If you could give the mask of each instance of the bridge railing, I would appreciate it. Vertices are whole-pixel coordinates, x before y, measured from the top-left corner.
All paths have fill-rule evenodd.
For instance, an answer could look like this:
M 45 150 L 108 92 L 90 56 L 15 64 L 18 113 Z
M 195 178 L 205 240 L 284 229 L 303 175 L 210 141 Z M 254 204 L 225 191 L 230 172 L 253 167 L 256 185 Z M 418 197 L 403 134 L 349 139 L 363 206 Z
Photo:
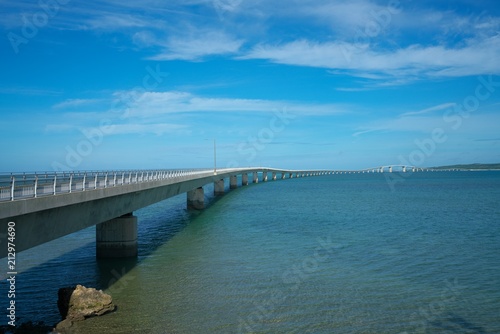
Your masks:
M 197 174 L 209 173 L 214 171 L 209 169 L 190 169 L 188 170 L 145 170 L 123 171 L 56 172 L 12 174 L 0 173 L 0 201 L 9 201 L 75 192 L 92 190 L 138 183 L 169 179 L 174 179 Z

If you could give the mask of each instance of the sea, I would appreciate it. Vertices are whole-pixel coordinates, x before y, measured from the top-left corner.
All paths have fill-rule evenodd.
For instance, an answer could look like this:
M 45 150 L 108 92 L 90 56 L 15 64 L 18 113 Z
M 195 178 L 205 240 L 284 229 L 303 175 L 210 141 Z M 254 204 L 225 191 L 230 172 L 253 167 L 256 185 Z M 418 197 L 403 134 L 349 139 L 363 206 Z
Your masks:
M 442 172 L 336 174 L 263 182 L 229 190 L 222 197 L 213 196 L 213 185 L 206 185 L 205 210 L 187 211 L 185 193 L 137 211 L 139 254 L 135 259 L 103 260 L 95 258 L 95 226 L 17 254 L 17 267 L 15 303 L 18 322 L 39 321 L 52 325 L 61 321 L 57 306 L 58 288 L 79 284 L 103 290 L 111 295 L 117 307 L 115 312 L 73 324 L 72 333 L 464 333 L 500 333 L 500 171 L 454 171 Z M 8 286 L 6 279 L 7 264 L 4 258 L 0 292 L 3 314 L 2 325 L 7 324 Z

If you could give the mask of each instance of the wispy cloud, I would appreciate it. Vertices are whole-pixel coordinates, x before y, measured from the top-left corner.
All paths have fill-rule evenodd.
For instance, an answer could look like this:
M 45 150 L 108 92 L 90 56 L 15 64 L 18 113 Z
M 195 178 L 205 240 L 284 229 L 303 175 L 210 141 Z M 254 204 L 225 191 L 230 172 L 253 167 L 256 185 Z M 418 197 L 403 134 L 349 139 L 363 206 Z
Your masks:
M 447 103 L 441 105 L 422 110 L 421 113 L 411 115 L 403 117 L 387 118 L 369 122 L 356 128 L 353 136 L 357 137 L 374 132 L 379 132 L 383 131 L 390 133 L 410 134 L 431 136 L 434 129 L 439 128 L 444 129 L 448 135 L 452 135 L 456 138 L 468 136 L 475 136 L 478 134 L 489 135 L 495 139 L 498 132 L 498 125 L 500 121 L 500 116 L 497 112 L 485 113 L 477 113 L 472 117 L 465 119 L 459 128 L 453 128 L 451 124 L 443 117 L 444 112 L 438 113 L 433 112 L 444 110 L 455 104 Z
M 81 106 L 94 104 L 103 101 L 99 99 L 69 99 L 62 102 L 58 103 L 53 106 L 53 108 L 58 109 L 81 107 Z
M 411 112 L 407 112 L 400 115 L 400 117 L 416 116 L 428 114 L 437 111 L 439 111 L 447 109 L 452 108 L 458 104 L 454 103 L 445 103 L 439 105 L 428 108 L 422 110 Z
M 143 135 L 151 133 L 159 136 L 163 135 L 167 133 L 178 133 L 180 132 L 189 133 L 189 130 L 187 130 L 187 126 L 183 125 L 167 123 L 160 123 L 158 124 L 120 124 L 110 125 L 111 129 L 110 134 L 118 135 L 123 134 L 138 134 Z
M 96 30 L 109 30 L 113 31 L 122 29 L 139 28 L 144 28 L 148 27 L 151 28 L 156 26 L 156 20 L 152 22 L 146 18 L 135 15 L 128 14 L 110 13 L 104 14 L 99 14 L 99 16 L 93 17 L 85 21 L 85 25 L 87 29 Z
M 234 38 L 222 31 L 217 31 L 204 31 L 192 32 L 187 35 L 182 35 L 168 38 L 167 42 L 156 41 L 156 43 L 161 45 L 164 50 L 160 53 L 148 59 L 155 60 L 199 60 L 206 56 L 217 55 L 227 55 L 236 54 L 240 49 L 244 42 L 243 40 Z M 146 35 L 150 43 L 154 41 L 150 35 Z M 142 42 L 149 42 L 143 36 Z
M 336 42 L 318 42 L 306 40 L 301 40 L 279 45 L 260 45 L 255 47 L 246 55 L 240 59 L 265 59 L 275 63 L 300 66 L 318 67 L 332 69 L 350 70 L 353 76 L 362 76 L 368 74 L 382 74 L 394 76 L 407 76 L 448 77 L 500 73 L 500 65 L 496 60 L 496 55 L 500 54 L 500 35 L 483 40 L 472 40 L 465 47 L 449 48 L 442 46 L 427 46 L 415 45 L 402 49 L 380 51 L 372 48 L 358 53 L 351 53 L 349 58 L 345 53 L 353 49 L 359 49 L 359 46 Z
M 358 131 L 352 134 L 352 136 L 357 137 L 365 134 L 374 132 L 387 131 L 388 129 L 389 128 L 379 127 L 380 128 L 375 127 L 373 128 L 366 128 L 368 129 Z
M 245 99 L 197 96 L 188 92 L 171 91 L 167 92 L 148 92 L 140 93 L 134 92 L 128 93 L 139 97 L 130 105 L 127 114 L 128 117 L 150 117 L 156 115 L 179 113 L 202 112 L 263 112 L 270 113 L 282 110 L 284 108 L 295 114 L 312 115 L 326 115 L 346 113 L 350 112 L 347 106 L 339 104 L 312 104 L 299 103 L 292 101 L 284 101 L 253 99 Z

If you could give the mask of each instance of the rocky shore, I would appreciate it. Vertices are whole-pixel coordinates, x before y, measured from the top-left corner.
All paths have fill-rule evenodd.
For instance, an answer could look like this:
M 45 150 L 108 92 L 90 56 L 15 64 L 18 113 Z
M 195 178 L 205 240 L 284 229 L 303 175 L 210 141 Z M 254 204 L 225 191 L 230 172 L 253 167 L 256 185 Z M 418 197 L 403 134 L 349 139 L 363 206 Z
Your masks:
M 69 333 L 74 321 L 82 321 L 88 318 L 96 316 L 100 316 L 113 311 L 116 309 L 111 296 L 105 293 L 101 290 L 97 290 L 94 288 L 87 288 L 81 285 L 77 285 L 76 287 L 67 287 L 59 289 L 58 294 L 58 305 L 59 311 L 63 320 L 56 325 L 55 332 L 63 334 L 65 333 Z
M 32 334 L 45 334 L 49 333 L 70 334 L 74 322 L 81 321 L 91 317 L 100 316 L 116 310 L 116 305 L 112 302 L 112 297 L 101 290 L 97 290 L 94 288 L 87 288 L 81 285 L 62 288 L 58 289 L 58 299 L 57 304 L 62 320 L 55 327 L 47 325 L 42 322 L 34 322 L 30 321 L 22 323 L 14 327 L 8 325 L 0 326 L 0 333 L 13 334 L 29 333 Z

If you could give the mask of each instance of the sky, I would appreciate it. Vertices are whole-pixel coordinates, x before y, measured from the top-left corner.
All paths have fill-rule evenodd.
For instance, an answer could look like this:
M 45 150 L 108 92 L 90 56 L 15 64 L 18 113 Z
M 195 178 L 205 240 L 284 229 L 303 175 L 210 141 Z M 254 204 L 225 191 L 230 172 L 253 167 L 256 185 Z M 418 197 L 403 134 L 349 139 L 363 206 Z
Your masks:
M 0 172 L 135 169 L 212 168 L 215 153 L 217 168 L 256 166 L 293 169 L 359 169 L 388 165 L 436 166 L 463 163 L 500 163 L 500 7 L 497 0 L 172 0 L 119 1 L 41 0 L 3 0 L 0 5 L 0 152 Z

